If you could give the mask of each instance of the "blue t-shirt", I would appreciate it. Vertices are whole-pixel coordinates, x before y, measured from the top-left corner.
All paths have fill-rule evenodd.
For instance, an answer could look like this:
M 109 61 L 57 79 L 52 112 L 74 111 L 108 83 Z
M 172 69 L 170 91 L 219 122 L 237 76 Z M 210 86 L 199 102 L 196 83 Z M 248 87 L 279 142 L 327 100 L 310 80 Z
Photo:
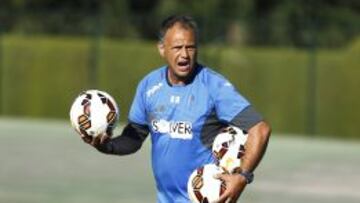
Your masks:
M 195 74 L 189 84 L 181 86 L 170 85 L 167 78 L 167 66 L 162 67 L 150 73 L 139 83 L 136 94 L 129 113 L 129 118 L 130 122 L 148 126 L 150 130 L 152 145 L 152 167 L 156 182 L 158 202 L 164 203 L 169 202 L 190 202 L 187 193 L 187 182 L 189 177 L 193 170 L 203 165 L 214 161 L 211 151 L 212 141 L 217 133 L 226 123 L 230 123 L 238 114 L 250 105 L 248 101 L 238 93 L 231 83 L 219 74 L 205 67 L 198 65 L 195 70 Z

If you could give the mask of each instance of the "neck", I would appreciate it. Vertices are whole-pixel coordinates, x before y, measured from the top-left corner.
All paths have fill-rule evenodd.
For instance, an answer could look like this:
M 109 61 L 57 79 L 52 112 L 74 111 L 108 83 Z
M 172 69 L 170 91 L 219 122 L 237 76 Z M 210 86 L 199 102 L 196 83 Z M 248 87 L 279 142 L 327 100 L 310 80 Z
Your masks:
M 178 77 L 175 75 L 171 73 L 170 72 L 168 69 L 168 75 L 167 73 L 168 78 L 168 82 L 172 85 L 185 85 L 187 80 L 187 78 L 182 78 Z
M 197 66 L 196 64 L 195 66 L 189 74 L 190 75 L 188 75 L 184 77 L 180 77 L 176 75 L 169 70 L 169 67 L 167 70 L 167 80 L 170 85 L 176 85 L 183 86 L 188 84 L 191 83 L 191 82 L 196 74 Z

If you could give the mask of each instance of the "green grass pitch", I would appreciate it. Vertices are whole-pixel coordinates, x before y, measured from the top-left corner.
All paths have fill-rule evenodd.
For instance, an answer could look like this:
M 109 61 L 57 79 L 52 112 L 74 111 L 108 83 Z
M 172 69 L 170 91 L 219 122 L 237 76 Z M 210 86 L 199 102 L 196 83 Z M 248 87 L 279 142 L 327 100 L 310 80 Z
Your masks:
M 32 120 L 0 118 L 0 202 L 15 203 L 77 203 L 124 202 L 131 203 L 156 202 L 156 194 L 154 181 L 152 176 L 150 158 L 150 139 L 148 139 L 141 150 L 133 155 L 121 157 L 102 154 L 82 142 L 68 122 L 51 120 Z M 315 138 L 305 138 L 297 136 L 289 136 L 273 135 L 267 153 L 263 161 L 256 171 L 256 178 L 253 184 L 249 185 L 243 194 L 240 202 L 257 203 L 336 203 L 340 202 L 353 203 L 360 201 L 360 194 L 358 190 L 360 186 L 360 142 L 343 142 L 332 140 L 322 140 Z

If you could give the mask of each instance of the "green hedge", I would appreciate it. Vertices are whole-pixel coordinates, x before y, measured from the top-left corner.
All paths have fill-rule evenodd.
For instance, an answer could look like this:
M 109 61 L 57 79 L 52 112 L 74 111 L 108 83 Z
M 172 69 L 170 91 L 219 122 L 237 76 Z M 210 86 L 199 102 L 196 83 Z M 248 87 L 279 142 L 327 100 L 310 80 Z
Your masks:
M 89 69 L 94 44 L 94 40 L 89 38 L 48 37 L 42 36 L 32 37 L 10 36 L 2 36 L 1 85 L 2 115 L 60 118 L 68 118 L 68 111 L 73 100 L 82 90 L 93 88 L 89 79 Z M 266 48 L 203 46 L 200 50 L 200 61 L 205 61 L 232 81 L 243 95 L 247 97 L 272 125 L 275 132 L 306 133 L 309 103 L 308 94 L 309 87 L 308 74 L 310 58 L 308 51 L 288 48 Z M 360 85 L 359 52 L 359 42 L 347 50 L 318 50 L 316 57 L 317 88 L 316 107 L 316 129 L 318 134 L 346 137 L 360 137 L 357 132 L 357 123 L 360 119 L 356 112 L 360 112 L 360 94 L 357 89 Z M 129 41 L 120 41 L 102 38 L 99 42 L 98 67 L 98 84 L 95 88 L 104 90 L 113 95 L 120 104 L 122 120 L 126 120 L 126 116 L 135 91 L 136 85 L 141 78 L 155 67 L 161 66 L 163 62 L 156 51 L 155 42 Z

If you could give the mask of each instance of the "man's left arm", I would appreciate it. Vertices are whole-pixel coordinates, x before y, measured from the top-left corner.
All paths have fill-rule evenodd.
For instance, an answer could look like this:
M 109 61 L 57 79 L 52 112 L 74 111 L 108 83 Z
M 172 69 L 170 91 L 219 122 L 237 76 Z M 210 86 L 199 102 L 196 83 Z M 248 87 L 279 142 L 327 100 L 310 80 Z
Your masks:
M 247 184 L 251 181 L 253 175 L 252 174 L 260 162 L 266 150 L 269 139 L 271 133 L 271 129 L 269 125 L 264 121 L 260 121 L 248 130 L 248 137 L 247 141 L 245 145 L 245 153 L 242 158 L 241 167 L 241 174 L 219 174 L 218 178 L 222 179 L 226 182 L 227 188 L 223 195 L 219 198 L 218 202 L 236 202 L 239 197 Z

